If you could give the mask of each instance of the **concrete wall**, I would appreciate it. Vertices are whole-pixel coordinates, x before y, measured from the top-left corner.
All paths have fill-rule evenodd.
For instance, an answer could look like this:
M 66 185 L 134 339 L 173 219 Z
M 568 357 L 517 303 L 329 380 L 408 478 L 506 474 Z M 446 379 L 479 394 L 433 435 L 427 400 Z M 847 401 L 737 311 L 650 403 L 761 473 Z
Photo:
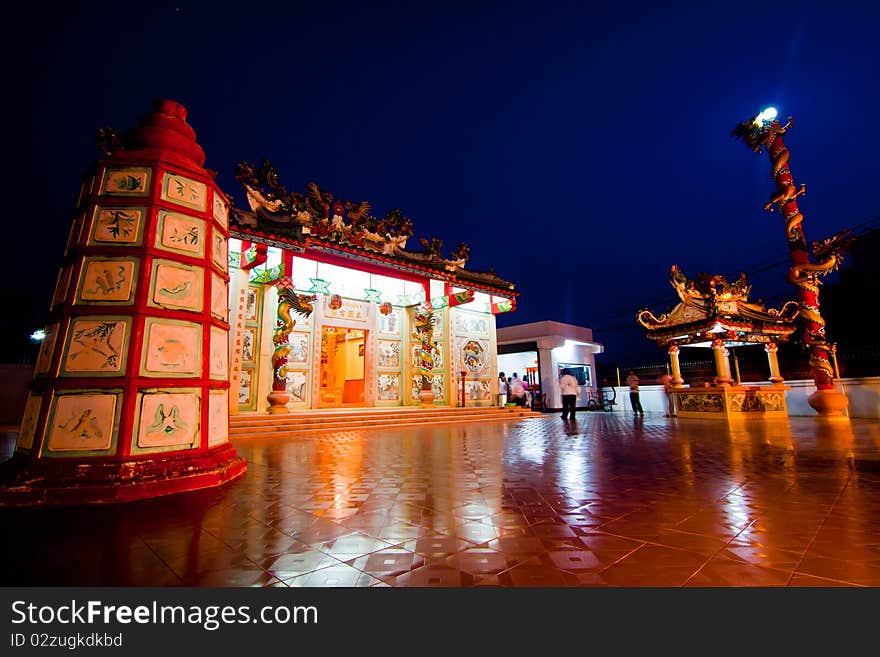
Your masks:
M 855 418 L 880 419 L 880 377 L 868 377 L 864 378 L 846 378 L 838 380 L 837 389 L 845 393 L 849 400 L 849 416 Z M 786 402 L 789 416 L 816 416 L 816 412 L 808 405 L 808 397 L 817 390 L 812 380 L 792 380 L 783 383 L 792 389 L 786 391 Z M 640 400 L 645 412 L 666 412 L 666 402 L 662 385 L 641 385 L 640 390 Z M 629 397 L 629 388 L 625 387 L 615 387 L 617 394 L 617 404 L 614 411 L 632 412 Z

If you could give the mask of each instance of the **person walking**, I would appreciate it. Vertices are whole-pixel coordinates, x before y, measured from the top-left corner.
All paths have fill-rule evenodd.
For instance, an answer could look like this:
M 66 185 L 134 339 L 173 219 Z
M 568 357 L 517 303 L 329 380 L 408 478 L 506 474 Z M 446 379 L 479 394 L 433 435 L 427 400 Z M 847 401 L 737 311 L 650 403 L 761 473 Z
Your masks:
M 630 389 L 630 399 L 634 414 L 645 415 L 639 397 L 639 378 L 632 370 L 627 377 L 626 382 Z
M 559 383 L 562 400 L 562 412 L 561 416 L 563 420 L 569 419 L 574 420 L 576 413 L 576 402 L 578 391 L 578 379 L 572 375 L 568 369 L 564 369 L 559 379 Z
M 672 378 L 670 374 L 666 373 L 659 377 L 658 382 L 664 386 L 664 391 L 667 398 L 667 410 L 666 417 L 676 417 L 674 397 L 673 391 L 674 387 L 672 382 Z
M 509 387 L 504 371 L 499 373 L 498 387 L 499 403 L 499 407 L 505 407 L 507 403 L 507 400 L 509 392 Z

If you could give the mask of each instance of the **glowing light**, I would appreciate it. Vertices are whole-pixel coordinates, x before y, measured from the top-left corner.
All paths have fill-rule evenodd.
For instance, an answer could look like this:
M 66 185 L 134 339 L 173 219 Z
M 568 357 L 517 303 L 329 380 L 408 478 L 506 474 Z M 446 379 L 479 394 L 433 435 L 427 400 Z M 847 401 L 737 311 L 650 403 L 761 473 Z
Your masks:
M 42 329 L 35 330 L 29 337 L 31 341 L 35 342 L 39 342 L 43 341 L 46 337 L 46 332 Z
M 778 113 L 775 107 L 768 107 L 761 112 L 755 117 L 754 122 L 756 125 L 760 125 L 769 122 L 773 120 L 777 117 Z

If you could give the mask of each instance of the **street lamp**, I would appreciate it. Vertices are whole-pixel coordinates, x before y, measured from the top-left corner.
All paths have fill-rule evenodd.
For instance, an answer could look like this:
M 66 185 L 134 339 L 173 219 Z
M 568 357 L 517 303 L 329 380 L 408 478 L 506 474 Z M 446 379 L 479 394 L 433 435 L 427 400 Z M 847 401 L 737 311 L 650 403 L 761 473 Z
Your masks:
M 810 363 L 817 390 L 809 399 L 810 405 L 822 416 L 841 416 L 848 403 L 845 395 L 833 389 L 834 374 L 829 358 L 830 348 L 825 335 L 825 322 L 819 311 L 819 292 L 820 278 L 838 268 L 843 259 L 843 254 L 852 241 L 849 230 L 845 230 L 826 240 L 812 243 L 809 250 L 802 226 L 804 218 L 797 205 L 797 197 L 805 192 L 805 185 L 796 188 L 789 166 L 790 152 L 784 143 L 783 136 L 792 125 L 791 117 L 784 127 L 776 120 L 778 114 L 776 108 L 768 107 L 754 117 L 737 125 L 731 134 L 746 143 L 756 153 L 766 150 L 772 162 L 772 174 L 777 190 L 764 207 L 768 212 L 777 207 L 783 216 L 792 265 L 789 271 L 789 281 L 796 286 L 799 309 L 798 320 L 803 330 L 803 339 L 810 352 Z
M 38 329 L 31 333 L 29 337 L 32 342 L 38 343 L 43 341 L 46 337 L 46 333 L 44 329 Z

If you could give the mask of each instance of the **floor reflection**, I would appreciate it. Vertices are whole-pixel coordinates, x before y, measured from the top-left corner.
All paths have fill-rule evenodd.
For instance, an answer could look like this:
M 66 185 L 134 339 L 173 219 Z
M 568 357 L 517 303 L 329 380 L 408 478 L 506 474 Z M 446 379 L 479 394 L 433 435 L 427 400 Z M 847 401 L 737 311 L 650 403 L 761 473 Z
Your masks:
M 2 585 L 412 586 L 878 586 L 880 576 L 880 422 L 827 423 L 812 417 L 772 423 L 669 419 L 649 416 L 636 422 L 621 414 L 582 414 L 568 423 L 555 416 L 514 423 L 348 432 L 281 440 L 248 440 L 236 445 L 249 462 L 248 475 L 225 488 L 115 506 L 0 510 L 5 535 Z

